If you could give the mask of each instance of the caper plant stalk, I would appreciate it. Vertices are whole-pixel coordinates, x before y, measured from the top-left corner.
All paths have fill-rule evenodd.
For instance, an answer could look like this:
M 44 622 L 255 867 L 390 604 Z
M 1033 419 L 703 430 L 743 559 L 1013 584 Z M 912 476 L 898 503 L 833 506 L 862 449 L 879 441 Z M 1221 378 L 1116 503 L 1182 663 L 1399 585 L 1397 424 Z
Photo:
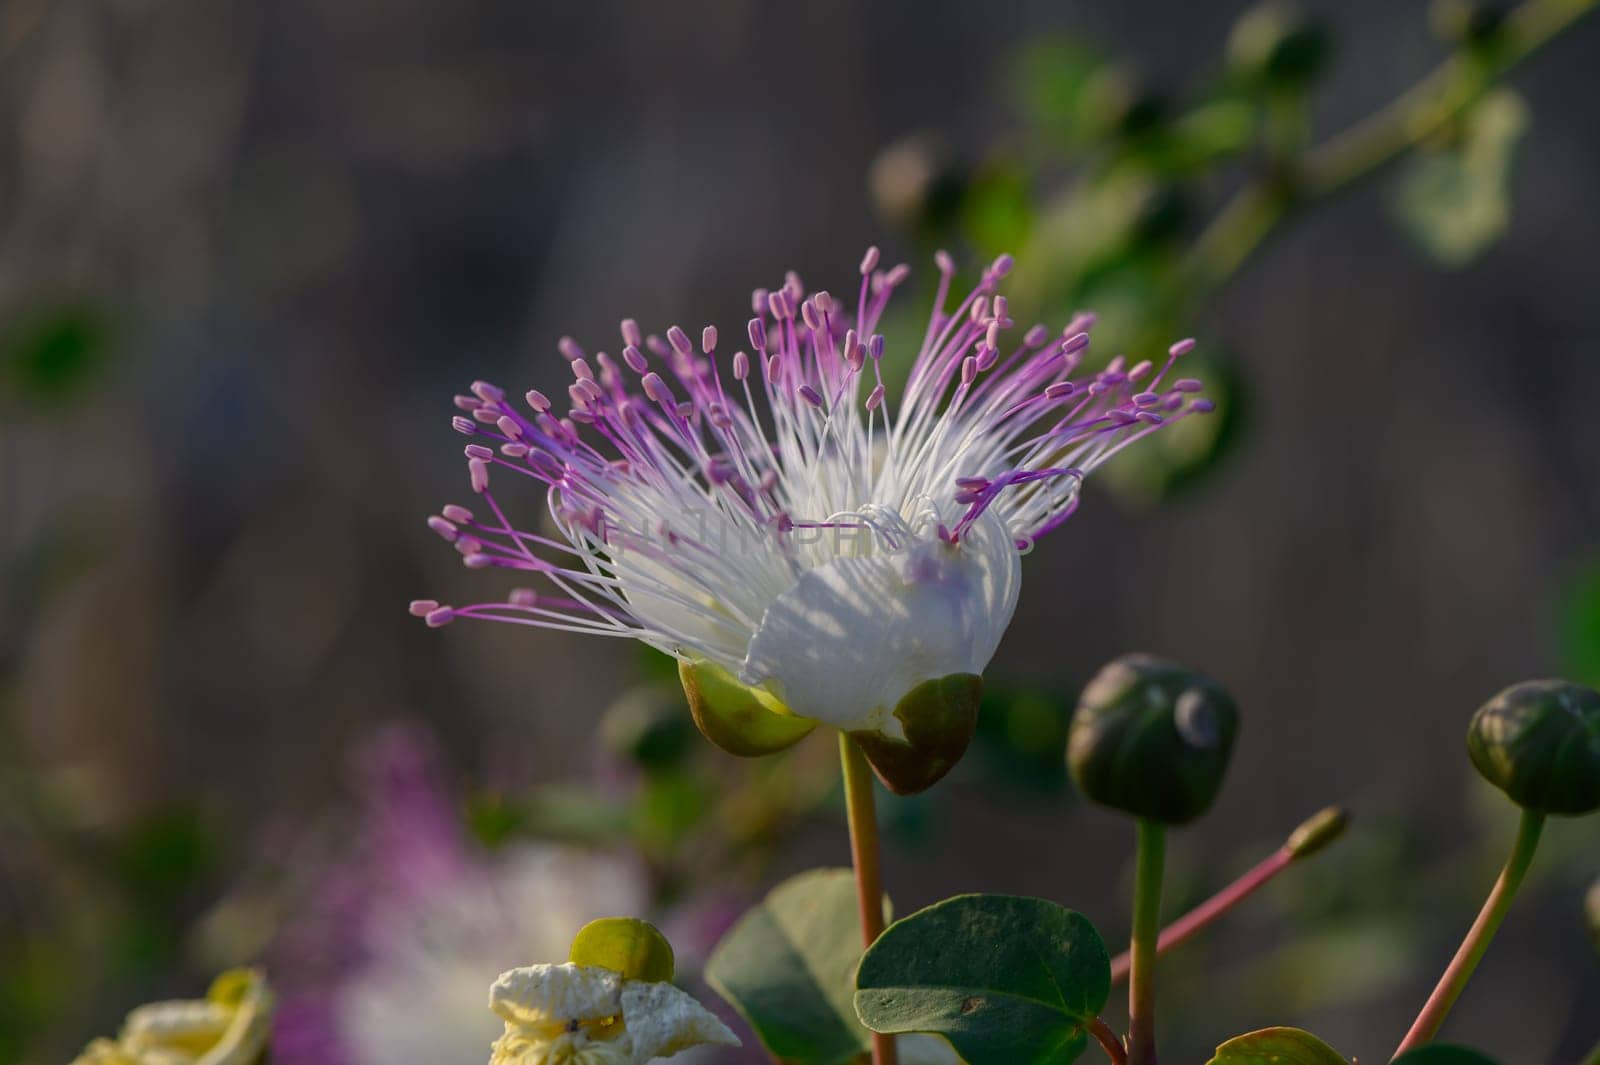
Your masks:
M 1532 862 L 1545 820 L 1544 813 L 1524 809 L 1518 833 L 1509 858 L 1472 927 L 1406 1036 L 1395 1052 L 1396 1057 L 1429 1042 L 1434 1038 L 1468 982 L 1509 910 L 1515 895 Z
M 871 946 L 884 930 L 883 897 L 872 772 L 864 755 L 853 739 L 844 732 L 839 732 L 839 744 L 853 865 L 864 948 Z M 871 1035 L 873 1065 L 898 1065 L 894 1036 L 875 1032 Z
M 1341 835 L 1348 823 L 1349 815 L 1344 809 L 1334 806 L 1323 809 L 1301 824 L 1278 849 L 1220 891 L 1164 928 L 1158 938 L 1156 952 L 1158 957 L 1183 944 L 1244 901 L 1294 863 L 1319 851 Z M 1111 976 L 1113 987 L 1128 979 L 1131 963 L 1131 952 L 1124 952 L 1111 960 Z
M 1137 821 L 1137 858 L 1132 937 L 1130 949 L 1128 1065 L 1156 1065 L 1157 1061 L 1154 1027 L 1154 969 L 1160 932 L 1160 908 L 1165 855 L 1165 824 L 1146 818 Z

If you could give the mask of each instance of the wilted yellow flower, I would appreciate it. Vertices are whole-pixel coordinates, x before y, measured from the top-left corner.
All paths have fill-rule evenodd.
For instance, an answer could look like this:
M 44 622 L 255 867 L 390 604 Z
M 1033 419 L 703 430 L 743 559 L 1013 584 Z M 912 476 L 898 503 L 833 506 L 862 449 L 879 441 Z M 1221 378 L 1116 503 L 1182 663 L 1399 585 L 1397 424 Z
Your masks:
M 640 1065 L 701 1044 L 739 1046 L 738 1037 L 691 996 L 667 982 L 632 981 L 609 969 L 567 963 L 534 965 L 502 973 L 490 991 L 489 1007 L 505 1021 L 505 1032 L 494 1044 L 489 1065 Z
M 205 999 L 159 1002 L 141 1006 L 129 1013 L 117 1040 L 97 1039 L 84 1050 L 72 1065 L 257 1065 L 264 1060 L 270 1028 L 272 996 L 262 975 L 255 970 L 242 969 L 225 972 L 214 981 Z

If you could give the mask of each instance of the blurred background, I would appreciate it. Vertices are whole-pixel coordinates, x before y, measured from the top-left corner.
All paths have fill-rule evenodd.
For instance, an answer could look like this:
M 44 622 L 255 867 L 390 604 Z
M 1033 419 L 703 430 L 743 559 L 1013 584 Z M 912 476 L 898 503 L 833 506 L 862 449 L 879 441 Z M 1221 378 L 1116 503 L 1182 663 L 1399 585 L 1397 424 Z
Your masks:
M 1551 673 L 1600 684 L 1600 302 L 1597 298 L 1600 20 L 1576 24 L 1406 160 L 1290 210 L 1246 259 L 1196 280 L 1191 250 L 1232 189 L 1377 109 L 1494 27 L 1378 0 L 1317 3 L 1277 23 L 1236 3 L 512 3 L 487 0 L 6 0 L 0 22 L 0 1061 L 63 1061 L 140 1000 L 198 992 L 218 967 L 264 958 L 299 1029 L 280 1062 L 478 1061 L 382 1040 L 420 1017 L 438 944 L 387 961 L 382 930 L 437 889 L 402 883 L 420 868 L 491 883 L 481 908 L 436 919 L 493 954 L 481 925 L 574 896 L 658 913 L 691 964 L 741 910 L 785 874 L 847 860 L 831 742 L 820 734 L 777 762 L 735 763 L 689 732 L 670 670 L 625 644 L 466 623 L 431 632 L 405 611 L 416 596 L 460 603 L 504 594 L 426 530 L 425 516 L 469 494 L 449 397 L 479 377 L 519 390 L 563 384 L 558 336 L 615 351 L 618 319 L 741 333 L 750 291 L 797 269 L 811 287 L 848 289 L 867 244 L 917 269 L 901 311 L 925 315 L 933 248 L 946 246 L 973 270 L 1000 249 L 1018 253 L 1013 302 L 1058 329 L 1079 305 L 1103 311 L 1104 349 L 1144 356 L 1192 333 L 1225 401 L 1215 429 L 1108 473 L 1076 518 L 1029 557 L 1017 618 L 992 668 L 981 742 L 946 786 L 881 808 L 891 838 L 886 881 L 901 913 L 961 890 L 1040 894 L 1086 912 L 1112 941 L 1125 935 L 1131 834 L 1120 820 L 1076 803 L 1059 764 L 1066 717 L 1085 679 L 1116 653 L 1146 649 L 1202 667 L 1238 695 L 1245 722 L 1228 785 L 1211 815 L 1175 838 L 1170 912 L 1220 886 L 1322 804 L 1354 807 L 1352 833 L 1166 966 L 1163 1056 L 1197 1062 L 1227 1035 L 1272 1023 L 1299 1023 L 1363 1059 L 1393 1047 L 1465 928 L 1507 847 L 1515 816 L 1470 769 L 1461 740 L 1470 711 L 1509 682 Z M 1518 1065 L 1574 1061 L 1596 1038 L 1600 961 L 1584 942 L 1579 897 L 1600 870 L 1600 821 L 1554 823 L 1533 882 L 1447 1032 Z M 460 997 L 478 1002 L 501 962 L 486 960 Z M 564 951 L 565 925 L 520 940 Z

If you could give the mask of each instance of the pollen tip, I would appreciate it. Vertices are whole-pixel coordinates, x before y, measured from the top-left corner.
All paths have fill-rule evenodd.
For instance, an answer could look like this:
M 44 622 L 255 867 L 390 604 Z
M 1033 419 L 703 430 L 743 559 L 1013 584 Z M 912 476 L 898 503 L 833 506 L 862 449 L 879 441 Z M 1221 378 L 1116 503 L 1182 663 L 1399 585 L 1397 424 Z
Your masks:
M 642 334 L 636 319 L 626 318 L 620 322 L 620 332 L 625 344 L 637 347 L 642 341 Z
M 452 426 L 456 431 L 465 435 L 475 435 L 476 429 L 473 419 L 461 416 L 456 416 L 452 418 Z
M 1196 340 L 1193 338 L 1184 338 L 1171 345 L 1169 349 L 1169 354 L 1175 357 L 1180 357 L 1188 354 L 1193 351 L 1196 345 Z
M 437 628 L 448 624 L 454 620 L 455 614 L 453 608 L 446 606 L 439 606 L 424 615 L 425 622 L 429 628 Z
M 543 392 L 536 389 L 530 389 L 525 396 L 525 400 L 531 409 L 540 414 L 546 413 L 550 408 L 550 402 Z
M 557 347 L 562 356 L 572 362 L 584 356 L 583 350 L 572 336 L 563 336 L 558 339 Z
M 481 494 L 487 490 L 489 477 L 488 464 L 484 459 L 475 457 L 469 460 L 469 472 L 472 488 L 475 493 Z
M 866 251 L 860 263 L 859 270 L 860 274 L 864 276 L 870 275 L 877 267 L 880 259 L 880 249 L 876 246 L 870 246 Z
M 523 587 L 511 590 L 507 599 L 510 605 L 527 608 L 535 605 L 537 601 L 537 593 L 532 589 Z
M 702 329 L 701 348 L 702 352 L 709 355 L 715 350 L 718 339 L 718 331 L 715 325 L 707 325 Z
M 417 599 L 411 601 L 408 608 L 410 614 L 417 617 L 425 617 L 439 608 L 440 604 L 436 600 L 428 599 Z

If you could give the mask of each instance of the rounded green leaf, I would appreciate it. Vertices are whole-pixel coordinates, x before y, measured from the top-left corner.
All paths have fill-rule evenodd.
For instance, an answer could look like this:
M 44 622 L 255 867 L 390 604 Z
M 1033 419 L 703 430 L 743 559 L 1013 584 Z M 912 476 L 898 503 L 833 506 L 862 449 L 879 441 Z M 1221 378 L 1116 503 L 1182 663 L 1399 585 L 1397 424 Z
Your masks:
M 1393 1061 L 1390 1065 L 1499 1065 L 1494 1060 L 1474 1050 L 1462 1047 L 1443 1044 L 1431 1044 L 1406 1053 Z
M 579 965 L 600 967 L 620 973 L 624 978 L 652 982 L 669 982 L 674 978 L 675 962 L 673 950 L 665 936 L 650 923 L 636 918 L 615 917 L 595 919 L 580 929 L 570 948 L 568 960 Z
M 1271 1027 L 1235 1037 L 1220 1045 L 1208 1065 L 1349 1065 L 1348 1060 L 1315 1036 L 1302 1030 L 1288 1027 Z
M 882 1033 L 927 1032 L 944 1036 L 969 1065 L 1056 1065 L 1074 1060 L 1088 1043 L 1086 1028 L 1104 1007 L 1110 991 L 1110 961 L 1101 937 L 1085 917 L 1045 900 L 1013 896 L 967 895 L 946 900 L 892 924 L 863 957 L 856 981 L 855 1010 L 867 1027 Z
M 718 944 L 704 968 L 707 982 L 741 1014 L 773 1057 L 794 1065 L 851 1065 L 870 1050 L 870 1036 L 857 1019 L 851 998 L 862 940 L 853 873 L 846 869 L 819 869 L 800 874 L 775 887 L 760 904 L 745 914 Z

